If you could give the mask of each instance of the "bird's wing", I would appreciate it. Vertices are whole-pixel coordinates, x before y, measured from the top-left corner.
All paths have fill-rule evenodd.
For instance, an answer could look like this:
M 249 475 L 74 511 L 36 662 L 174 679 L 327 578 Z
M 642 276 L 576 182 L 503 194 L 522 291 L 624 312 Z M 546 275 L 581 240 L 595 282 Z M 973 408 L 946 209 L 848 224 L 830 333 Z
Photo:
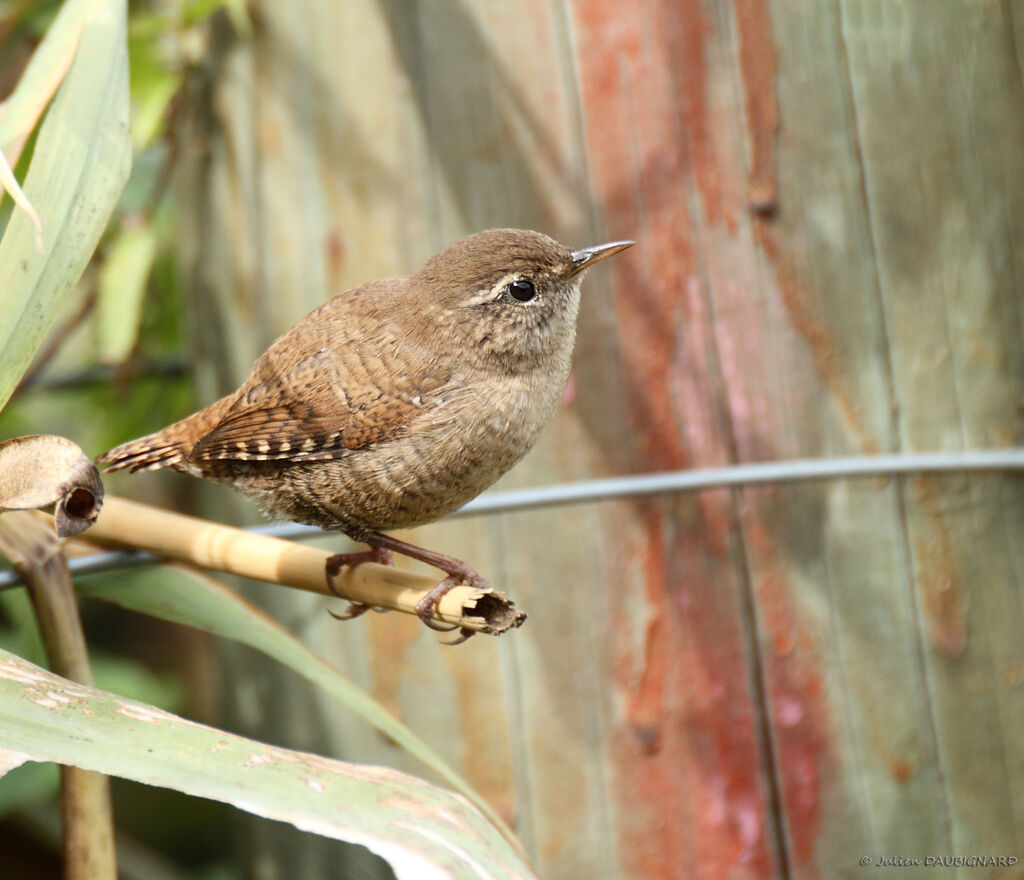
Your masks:
M 421 359 L 411 354 L 401 357 L 390 347 L 383 349 L 363 344 L 339 351 L 323 348 L 281 373 L 274 372 L 271 358 L 259 364 L 224 417 L 194 445 L 189 457 L 194 461 L 270 461 L 311 462 L 337 458 L 349 451 L 406 436 L 413 422 L 436 404 L 436 393 L 449 378 L 435 366 L 427 368 Z

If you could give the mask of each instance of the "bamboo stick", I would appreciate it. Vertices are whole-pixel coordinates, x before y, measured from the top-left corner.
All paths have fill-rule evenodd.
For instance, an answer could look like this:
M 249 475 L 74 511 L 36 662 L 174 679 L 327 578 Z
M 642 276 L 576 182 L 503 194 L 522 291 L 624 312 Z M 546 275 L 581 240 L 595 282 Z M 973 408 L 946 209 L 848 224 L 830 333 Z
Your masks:
M 87 535 L 89 541 L 141 549 L 165 558 L 191 563 L 198 566 L 327 595 L 334 595 L 326 583 L 326 564 L 331 554 L 322 550 L 175 513 L 116 497 L 107 496 L 101 513 Z M 413 614 L 417 603 L 440 579 L 372 563 L 366 563 L 345 569 L 333 580 L 338 593 L 353 602 Z M 458 626 L 472 631 L 497 635 L 522 624 L 526 617 L 503 592 L 459 585 L 443 597 L 433 619 Z

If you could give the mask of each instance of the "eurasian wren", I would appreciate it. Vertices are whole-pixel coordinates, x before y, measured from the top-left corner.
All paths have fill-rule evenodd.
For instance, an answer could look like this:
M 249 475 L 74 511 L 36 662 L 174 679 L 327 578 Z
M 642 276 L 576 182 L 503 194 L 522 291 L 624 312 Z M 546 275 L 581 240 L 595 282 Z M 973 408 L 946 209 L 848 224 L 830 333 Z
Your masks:
M 485 585 L 484 579 L 461 561 L 402 542 L 381 532 L 426 524 L 447 515 L 490 486 L 528 451 L 564 395 L 575 338 L 581 276 L 592 265 L 632 245 L 626 240 L 574 251 L 537 232 L 497 228 L 469 236 L 441 251 L 412 275 L 373 281 L 348 290 L 319 306 L 269 347 L 239 390 L 160 431 L 116 447 L 99 458 L 113 469 L 150 470 L 168 467 L 196 476 L 229 483 L 259 500 L 269 514 L 337 530 L 371 546 L 371 552 L 335 556 L 327 574 L 367 559 L 388 562 L 392 551 L 429 563 L 448 575 L 418 606 L 421 619 L 434 628 L 442 627 L 431 619 L 438 600 L 457 582 Z

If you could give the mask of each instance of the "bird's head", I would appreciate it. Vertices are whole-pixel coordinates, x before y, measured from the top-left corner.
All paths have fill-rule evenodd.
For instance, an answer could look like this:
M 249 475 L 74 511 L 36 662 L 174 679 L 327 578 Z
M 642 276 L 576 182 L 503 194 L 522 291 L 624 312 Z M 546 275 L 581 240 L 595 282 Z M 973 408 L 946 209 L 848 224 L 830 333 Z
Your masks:
M 449 334 L 466 348 L 467 356 L 498 363 L 513 372 L 524 372 L 543 365 L 552 358 L 567 359 L 573 349 L 582 275 L 588 268 L 634 244 L 629 240 L 574 250 L 539 232 L 515 229 L 494 229 L 467 236 L 430 259 L 410 279 L 410 290 L 415 292 L 415 301 L 425 303 L 424 324 L 433 324 L 433 332 Z

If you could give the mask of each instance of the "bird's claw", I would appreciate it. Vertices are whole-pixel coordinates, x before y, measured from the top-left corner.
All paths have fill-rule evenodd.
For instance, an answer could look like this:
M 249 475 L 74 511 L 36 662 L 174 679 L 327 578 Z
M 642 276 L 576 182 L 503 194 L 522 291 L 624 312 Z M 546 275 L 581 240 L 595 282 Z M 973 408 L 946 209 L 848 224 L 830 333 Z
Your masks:
M 451 573 L 421 598 L 415 606 L 416 613 L 425 626 L 439 632 L 452 632 L 459 629 L 459 636 L 453 640 L 442 642 L 447 645 L 459 645 L 475 634 L 475 630 L 456 624 L 445 624 L 434 620 L 434 614 L 438 613 L 440 601 L 454 587 L 465 582 L 474 587 L 481 588 L 481 583 L 485 589 L 487 582 L 479 575 L 472 571 Z
M 386 565 L 392 565 L 392 551 L 398 552 L 444 571 L 447 576 L 424 595 L 415 605 L 415 612 L 425 626 L 435 631 L 448 633 L 459 630 L 458 637 L 442 643 L 448 645 L 459 645 L 475 634 L 474 630 L 461 625 L 441 622 L 435 619 L 441 599 L 452 589 L 461 583 L 483 591 L 490 588 L 486 579 L 459 560 L 419 548 L 375 532 L 369 550 L 331 556 L 327 561 L 326 574 L 329 589 L 341 598 L 348 598 L 341 595 L 335 587 L 333 580 L 344 566 L 353 566 L 366 562 L 375 562 Z M 336 619 L 347 620 L 360 616 L 370 607 L 360 603 L 351 603 L 348 609 L 340 615 L 329 611 Z
M 475 635 L 475 631 L 467 627 L 461 627 L 459 636 L 451 640 L 443 641 L 440 643 L 447 646 L 453 646 L 461 644 L 468 640 L 471 636 Z
M 335 586 L 334 580 L 345 566 L 353 567 L 366 562 L 372 562 L 388 566 L 393 565 L 393 554 L 388 550 L 374 546 L 370 550 L 331 555 L 326 561 L 325 570 L 326 583 L 330 591 L 340 598 L 346 599 Z M 342 613 L 336 613 L 327 608 L 329 614 L 337 620 L 351 620 L 357 618 L 369 610 L 384 613 L 387 609 L 349 600 L 349 605 Z
M 335 619 L 344 621 L 354 619 L 360 616 L 373 607 L 363 603 L 349 602 L 349 604 L 343 612 L 337 613 L 327 608 L 327 613 Z

